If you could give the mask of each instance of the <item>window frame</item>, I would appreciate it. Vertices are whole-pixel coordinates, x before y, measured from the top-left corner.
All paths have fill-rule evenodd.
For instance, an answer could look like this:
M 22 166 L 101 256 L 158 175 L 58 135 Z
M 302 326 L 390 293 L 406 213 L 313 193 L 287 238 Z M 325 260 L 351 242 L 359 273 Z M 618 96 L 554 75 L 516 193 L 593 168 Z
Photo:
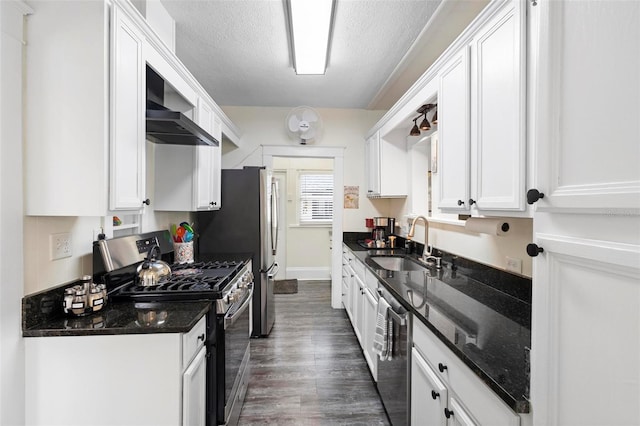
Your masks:
M 297 193 L 296 213 L 298 221 L 298 226 L 303 227 L 322 227 L 331 226 L 335 216 L 335 202 L 334 204 L 335 186 L 334 176 L 332 170 L 318 170 L 306 169 L 297 171 L 296 181 Z M 302 190 L 302 184 L 303 176 L 321 175 L 329 177 L 331 180 L 331 193 L 326 195 L 326 201 L 331 202 L 331 218 L 327 219 L 318 219 L 304 220 L 302 217 L 302 203 L 311 197 L 303 197 Z

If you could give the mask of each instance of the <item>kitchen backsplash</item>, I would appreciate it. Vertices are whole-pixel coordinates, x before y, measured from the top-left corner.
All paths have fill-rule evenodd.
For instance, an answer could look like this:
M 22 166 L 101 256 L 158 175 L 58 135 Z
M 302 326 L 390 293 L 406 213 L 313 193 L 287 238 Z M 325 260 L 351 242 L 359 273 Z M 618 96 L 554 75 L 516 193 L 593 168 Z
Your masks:
M 24 295 L 44 290 L 77 279 L 86 274 L 92 274 L 92 246 L 95 230 L 101 227 L 101 217 L 52 217 L 24 216 Z M 179 223 L 185 220 L 191 221 L 190 213 L 178 212 L 152 212 L 142 215 L 142 232 L 165 229 L 169 229 L 170 223 Z M 50 234 L 69 233 L 71 237 L 71 256 L 51 261 L 51 251 Z

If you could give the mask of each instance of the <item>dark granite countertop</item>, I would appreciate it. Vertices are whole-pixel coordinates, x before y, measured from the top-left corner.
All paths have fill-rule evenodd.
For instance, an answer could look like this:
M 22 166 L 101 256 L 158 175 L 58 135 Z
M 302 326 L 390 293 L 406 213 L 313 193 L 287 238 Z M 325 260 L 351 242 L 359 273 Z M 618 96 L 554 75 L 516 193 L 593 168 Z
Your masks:
M 31 315 L 32 324 L 23 324 L 23 336 L 28 337 L 108 335 L 129 334 L 168 333 L 184 333 L 192 329 L 196 324 L 211 309 L 211 303 L 203 301 L 192 302 L 175 302 L 143 303 L 125 302 L 109 303 L 102 310 L 86 316 L 80 317 L 69 316 L 64 314 L 52 316 L 44 315 L 39 322 L 34 321 L 38 315 Z
M 362 248 L 357 242 L 345 238 L 345 243 L 364 264 L 397 299 L 403 306 L 414 314 L 414 318 L 426 325 L 437 337 L 504 401 L 516 412 L 529 413 L 529 368 L 528 353 L 531 343 L 531 280 L 464 259 L 443 253 L 443 270 L 428 269 L 426 273 L 422 271 L 389 271 L 378 266 L 369 256 L 388 255 L 392 253 Z M 406 255 L 413 258 L 417 255 Z

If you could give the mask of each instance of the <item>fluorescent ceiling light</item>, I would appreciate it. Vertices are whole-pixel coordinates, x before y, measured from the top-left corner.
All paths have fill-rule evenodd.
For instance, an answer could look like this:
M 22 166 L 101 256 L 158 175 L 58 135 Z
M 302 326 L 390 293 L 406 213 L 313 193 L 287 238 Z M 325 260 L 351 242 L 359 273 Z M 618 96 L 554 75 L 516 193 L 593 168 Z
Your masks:
M 297 74 L 324 74 L 326 69 L 328 46 L 330 36 L 332 15 L 334 0 L 288 0 L 291 34 L 294 56 L 294 67 Z

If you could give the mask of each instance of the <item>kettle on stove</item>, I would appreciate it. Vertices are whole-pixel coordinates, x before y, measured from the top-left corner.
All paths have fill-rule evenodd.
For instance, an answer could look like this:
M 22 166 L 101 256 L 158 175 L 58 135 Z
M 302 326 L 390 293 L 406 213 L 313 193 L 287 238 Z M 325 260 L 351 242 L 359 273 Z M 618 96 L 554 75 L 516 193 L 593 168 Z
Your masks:
M 168 263 L 158 259 L 160 255 L 160 249 L 157 244 L 153 244 L 149 249 L 146 259 L 138 266 L 136 271 L 138 277 L 139 285 L 144 286 L 153 286 L 158 285 L 162 278 L 171 278 L 171 269 Z

